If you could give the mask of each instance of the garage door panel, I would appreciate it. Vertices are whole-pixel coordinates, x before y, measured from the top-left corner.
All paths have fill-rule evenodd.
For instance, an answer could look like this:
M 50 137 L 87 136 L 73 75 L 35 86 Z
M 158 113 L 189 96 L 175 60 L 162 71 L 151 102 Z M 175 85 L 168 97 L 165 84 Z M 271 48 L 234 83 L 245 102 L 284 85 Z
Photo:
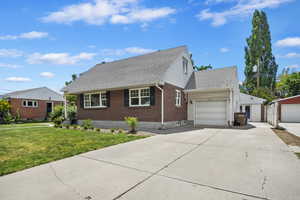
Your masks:
M 284 122 L 300 122 L 300 104 L 282 104 L 281 107 L 281 121 Z
M 209 102 L 196 102 L 195 125 L 226 125 L 226 101 L 211 101 Z

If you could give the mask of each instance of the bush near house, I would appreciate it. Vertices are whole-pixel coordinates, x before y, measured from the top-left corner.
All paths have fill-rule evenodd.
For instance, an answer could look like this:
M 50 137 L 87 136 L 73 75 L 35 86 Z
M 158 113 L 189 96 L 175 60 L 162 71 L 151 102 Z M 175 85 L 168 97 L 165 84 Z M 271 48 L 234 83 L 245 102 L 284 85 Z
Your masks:
M 13 118 L 10 113 L 9 110 L 10 112 L 10 107 L 11 107 L 8 101 L 6 100 L 2 100 L 4 99 L 0 100 L 0 123 L 10 123 L 13 119 Z
M 124 118 L 126 123 L 127 123 L 130 128 L 130 133 L 136 133 L 136 128 L 138 124 L 138 119 L 135 117 L 126 117 Z

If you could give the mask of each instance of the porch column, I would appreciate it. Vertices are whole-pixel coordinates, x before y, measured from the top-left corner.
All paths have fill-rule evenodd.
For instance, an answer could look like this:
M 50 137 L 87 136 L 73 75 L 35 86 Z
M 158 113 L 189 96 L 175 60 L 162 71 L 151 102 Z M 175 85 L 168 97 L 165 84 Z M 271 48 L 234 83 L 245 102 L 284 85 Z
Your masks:
M 64 115 L 66 120 L 68 116 L 67 115 L 67 101 L 65 93 L 64 96 Z

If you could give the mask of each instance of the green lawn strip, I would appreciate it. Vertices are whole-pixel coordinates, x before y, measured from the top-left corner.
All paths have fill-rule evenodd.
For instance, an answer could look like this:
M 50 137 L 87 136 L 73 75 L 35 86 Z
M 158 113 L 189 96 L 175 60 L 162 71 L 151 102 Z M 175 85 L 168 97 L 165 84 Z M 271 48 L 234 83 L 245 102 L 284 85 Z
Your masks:
M 298 157 L 300 160 L 300 153 L 295 153 Z
M 25 129 L 18 129 L 0 130 L 0 175 L 4 175 L 52 161 L 79 154 L 85 152 L 98 149 L 109 146 L 134 140 L 147 137 L 146 136 L 142 136 L 123 134 L 112 134 L 78 130 L 60 129 L 48 127 L 43 128 Z
M 51 123 L 47 123 L 43 122 L 44 123 L 30 123 L 14 124 L 0 124 L 0 129 L 3 128 L 7 128 L 22 127 L 27 127 L 42 126 L 47 126 Z

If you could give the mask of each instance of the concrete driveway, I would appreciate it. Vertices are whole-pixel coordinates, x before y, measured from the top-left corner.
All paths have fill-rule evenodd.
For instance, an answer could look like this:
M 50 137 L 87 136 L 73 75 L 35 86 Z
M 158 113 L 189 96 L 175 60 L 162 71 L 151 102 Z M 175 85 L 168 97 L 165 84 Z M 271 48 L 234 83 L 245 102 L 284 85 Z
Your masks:
M 289 132 L 299 137 L 300 137 L 300 123 L 280 123 L 280 126 L 284 128 Z
M 181 133 L 162 135 L 105 148 L 47 164 L 5 176 L 0 177 L 0 199 L 11 200 L 59 200 L 92 199 L 104 200 L 108 199 L 137 200 L 167 200 L 180 200 L 184 199 L 195 200 L 203 199 L 208 200 L 248 200 L 261 199 L 284 200 L 298 200 L 300 196 L 300 161 L 288 148 L 270 129 L 267 124 L 257 124 L 257 128 L 246 130 L 216 129 L 204 129 Z

